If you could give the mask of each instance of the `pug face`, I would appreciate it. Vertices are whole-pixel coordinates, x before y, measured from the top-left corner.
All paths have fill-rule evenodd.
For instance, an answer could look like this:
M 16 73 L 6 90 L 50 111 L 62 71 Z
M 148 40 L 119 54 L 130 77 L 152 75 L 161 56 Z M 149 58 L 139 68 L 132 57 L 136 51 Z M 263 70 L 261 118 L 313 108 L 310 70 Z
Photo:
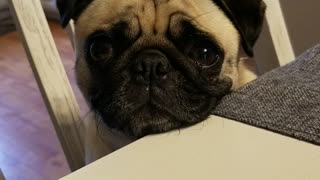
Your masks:
M 130 136 L 139 137 L 153 133 L 159 133 L 194 124 L 206 119 L 222 97 L 239 86 L 238 55 L 240 47 L 244 48 L 248 55 L 252 57 L 252 47 L 260 32 L 265 7 L 261 0 L 246 0 L 239 2 L 235 0 L 77 0 L 61 1 L 57 0 L 63 25 L 67 24 L 70 19 L 75 19 L 76 57 L 76 71 L 78 84 L 90 106 L 108 127 L 122 132 Z

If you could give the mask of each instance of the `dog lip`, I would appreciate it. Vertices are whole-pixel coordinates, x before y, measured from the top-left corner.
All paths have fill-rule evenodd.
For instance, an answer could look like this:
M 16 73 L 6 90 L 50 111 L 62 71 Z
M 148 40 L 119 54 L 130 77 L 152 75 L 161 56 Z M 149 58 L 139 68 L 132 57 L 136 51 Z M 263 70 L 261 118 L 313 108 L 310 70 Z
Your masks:
M 136 109 L 132 112 L 134 114 L 144 111 L 144 109 L 148 109 L 150 110 L 152 109 L 154 111 L 164 111 L 160 108 L 159 107 L 159 106 L 157 102 L 151 99 L 148 100 L 144 103 L 138 105 Z
M 140 109 L 144 107 L 145 106 L 147 106 L 160 107 L 164 105 L 159 102 L 159 99 L 162 99 L 164 95 L 162 92 L 163 91 L 162 89 L 155 86 L 147 86 L 144 88 L 144 92 L 140 95 L 143 97 L 140 97 L 140 102 L 136 104 L 137 106 L 136 110 L 134 111 L 137 111 L 137 109 Z
M 145 88 L 145 89 L 147 93 L 146 95 L 145 93 L 146 98 L 145 96 L 145 101 L 146 103 L 151 102 L 151 103 L 156 102 L 157 102 L 156 98 L 157 99 L 162 97 L 159 97 L 160 92 L 159 88 L 156 88 L 148 86 L 148 87 Z
M 144 93 L 149 94 L 146 96 L 152 97 L 150 96 L 156 95 L 161 93 L 161 91 L 165 91 L 163 89 L 159 87 L 156 83 L 147 83 L 142 86 L 145 86 L 141 89 L 145 92 L 141 92 Z

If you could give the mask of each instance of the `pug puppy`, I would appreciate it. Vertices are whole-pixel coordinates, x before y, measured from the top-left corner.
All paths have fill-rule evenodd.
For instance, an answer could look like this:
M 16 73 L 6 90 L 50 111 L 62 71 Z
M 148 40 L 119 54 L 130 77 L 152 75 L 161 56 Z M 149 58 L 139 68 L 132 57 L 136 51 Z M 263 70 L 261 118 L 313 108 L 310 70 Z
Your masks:
M 241 49 L 248 57 L 253 57 L 253 47 L 260 33 L 264 17 L 265 5 L 262 0 L 118 0 L 58 0 L 57 4 L 61 17 L 61 21 L 64 28 L 72 18 L 75 23 L 76 72 L 78 85 L 92 110 L 94 117 L 87 122 L 85 139 L 87 163 L 111 152 L 135 139 L 150 134 L 163 132 L 196 124 L 206 119 L 222 97 L 256 77 L 241 62 Z

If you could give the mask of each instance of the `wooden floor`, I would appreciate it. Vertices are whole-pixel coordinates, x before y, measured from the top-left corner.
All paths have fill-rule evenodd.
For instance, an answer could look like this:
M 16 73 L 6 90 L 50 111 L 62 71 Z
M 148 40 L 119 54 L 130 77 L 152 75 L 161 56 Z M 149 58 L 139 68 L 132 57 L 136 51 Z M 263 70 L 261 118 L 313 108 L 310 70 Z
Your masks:
M 57 179 L 69 173 L 68 167 L 49 117 L 39 91 L 26 57 L 24 50 L 17 34 L 14 32 L 0 37 L 0 167 L 5 177 L 9 180 L 46 180 Z M 69 40 L 66 34 L 57 23 L 51 23 L 51 28 L 61 56 L 69 77 L 72 82 L 73 87 L 76 87 L 74 81 L 74 69 L 73 71 L 74 62 L 73 51 Z M 84 104 L 78 89 L 74 88 L 81 105 L 81 110 L 84 114 L 88 111 Z

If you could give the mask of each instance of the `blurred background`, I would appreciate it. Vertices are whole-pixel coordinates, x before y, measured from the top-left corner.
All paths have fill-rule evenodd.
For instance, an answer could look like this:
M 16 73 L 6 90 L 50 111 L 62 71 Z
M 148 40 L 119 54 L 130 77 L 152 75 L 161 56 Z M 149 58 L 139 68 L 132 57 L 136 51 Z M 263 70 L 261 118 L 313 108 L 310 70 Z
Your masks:
M 8 180 L 46 180 L 57 179 L 69 173 L 68 167 L 45 106 L 34 78 L 18 34 L 15 30 L 15 26 L 8 7 L 7 0 L 0 0 L 0 169 Z M 295 54 L 298 55 L 320 41 L 320 20 L 315 17 L 320 17 L 320 1 L 308 0 L 303 1 L 297 0 L 280 0 L 281 2 Z M 55 6 L 55 0 L 41 0 L 50 25 L 51 30 L 67 73 L 78 99 L 83 117 L 88 111 L 88 110 L 76 86 L 74 78 L 74 56 L 72 47 L 68 35 L 59 25 L 57 12 Z M 255 49 L 256 53 L 255 59 L 264 63 L 259 63 L 258 70 L 262 74 L 276 67 L 276 56 L 270 38 L 266 24 L 262 34 Z
M 14 30 L 15 28 L 14 22 L 12 20 L 10 16 L 10 11 L 9 9 L 7 0 L 0 0 L 0 34 L 3 34 Z M 58 20 L 58 13 L 56 9 L 55 4 L 56 0 L 41 0 L 45 13 L 48 19 L 53 20 Z

